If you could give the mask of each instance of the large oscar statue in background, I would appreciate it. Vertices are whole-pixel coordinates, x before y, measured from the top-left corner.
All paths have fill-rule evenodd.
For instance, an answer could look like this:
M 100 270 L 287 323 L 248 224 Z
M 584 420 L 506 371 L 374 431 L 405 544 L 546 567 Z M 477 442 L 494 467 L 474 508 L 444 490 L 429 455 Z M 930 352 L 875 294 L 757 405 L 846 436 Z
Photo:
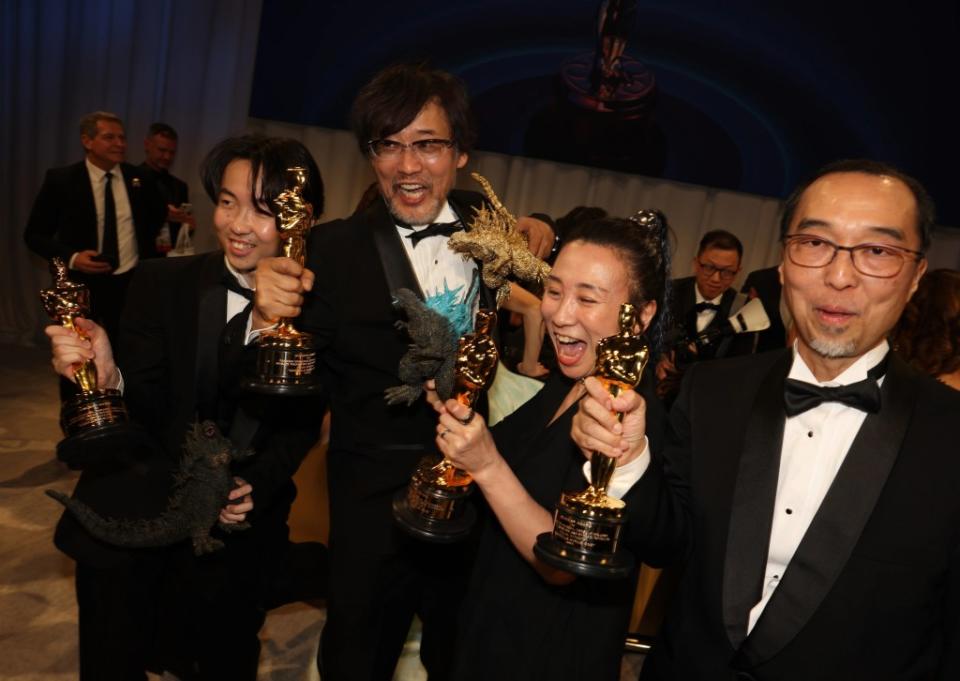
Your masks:
M 619 549 L 619 540 L 625 520 L 625 504 L 622 500 L 609 497 L 606 492 L 615 468 L 615 459 L 594 451 L 590 460 L 591 484 L 580 494 L 562 494 L 555 513 L 555 524 L 552 533 L 540 534 L 534 549 L 537 556 L 547 564 L 580 575 L 605 578 L 617 578 L 627 576 L 634 567 L 634 556 Z M 637 386 L 649 358 L 649 348 L 641 337 L 633 335 L 638 323 L 635 307 L 625 302 L 621 307 L 618 334 L 603 339 L 598 345 L 595 375 L 612 397 Z

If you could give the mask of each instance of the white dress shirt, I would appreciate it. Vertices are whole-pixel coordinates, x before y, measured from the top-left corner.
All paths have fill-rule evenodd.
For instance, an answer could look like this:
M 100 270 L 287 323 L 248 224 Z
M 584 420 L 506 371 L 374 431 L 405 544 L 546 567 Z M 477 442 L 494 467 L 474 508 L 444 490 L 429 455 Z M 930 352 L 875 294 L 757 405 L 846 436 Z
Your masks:
M 711 309 L 707 309 L 697 313 L 697 332 L 700 333 L 712 322 L 718 311 Z M 719 306 L 723 296 L 723 293 L 711 300 L 708 300 L 703 297 L 695 283 L 694 285 L 695 295 L 695 303 L 698 304 L 705 302 Z
M 134 268 L 138 261 L 138 249 L 131 206 L 121 167 L 119 163 L 108 171 L 112 174 L 111 185 L 115 205 L 119 264 L 112 274 L 121 274 Z M 102 253 L 105 207 L 105 171 L 96 166 L 87 159 L 85 163 L 92 187 L 97 217 L 97 251 Z M 71 256 L 69 266 L 72 266 L 76 257 L 76 253 Z
M 408 235 L 427 226 L 423 225 L 412 226 L 412 230 L 398 225 L 397 231 L 424 294 L 426 305 L 450 320 L 458 337 L 474 330 L 474 318 L 479 305 L 478 293 L 481 282 L 470 292 L 470 288 L 476 267 L 475 261 L 451 250 L 447 245 L 448 236 L 432 236 L 421 239 L 415 247 Z M 441 223 L 455 222 L 459 219 L 447 201 L 434 222 Z M 471 300 L 466 300 L 469 291 Z
M 753 628 L 781 580 L 793 556 L 822 502 L 867 415 L 864 411 L 836 402 L 824 402 L 819 406 L 787 419 L 785 424 L 772 526 L 761 600 L 751 609 L 748 625 L 748 634 Z M 818 382 L 794 346 L 794 361 L 788 377 L 821 386 L 843 386 L 866 379 L 868 371 L 882 361 L 889 349 L 888 342 L 884 341 L 865 354 L 832 381 Z

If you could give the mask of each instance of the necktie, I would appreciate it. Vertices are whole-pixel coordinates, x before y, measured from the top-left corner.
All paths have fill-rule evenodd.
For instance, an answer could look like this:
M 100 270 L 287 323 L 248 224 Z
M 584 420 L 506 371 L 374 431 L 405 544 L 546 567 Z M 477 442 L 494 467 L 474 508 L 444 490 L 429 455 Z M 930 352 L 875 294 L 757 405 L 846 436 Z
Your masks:
M 255 292 L 254 290 L 242 286 L 235 276 L 230 271 L 225 271 L 222 279 L 222 283 L 228 291 L 232 291 L 240 295 L 249 301 L 253 301 Z
M 698 314 L 707 310 L 719 311 L 720 306 L 711 302 L 700 302 L 695 305 L 695 309 Z
M 845 386 L 831 387 L 824 387 L 793 379 L 786 379 L 784 389 L 784 398 L 786 414 L 792 417 L 816 407 L 825 402 L 838 402 L 869 413 L 876 413 L 880 410 L 881 400 L 880 389 L 876 381 L 885 374 L 887 359 L 886 358 L 868 372 L 868 378 Z
M 118 268 L 119 262 L 117 224 L 116 208 L 112 188 L 112 173 L 108 172 L 104 176 L 105 181 L 104 190 L 104 225 L 101 252 L 101 256 L 114 269 Z
M 462 229 L 461 223 L 459 221 L 450 223 L 433 223 L 420 230 L 412 232 L 404 236 L 410 239 L 414 248 L 423 239 L 432 236 L 449 236 Z M 412 229 L 407 225 L 401 225 L 399 226 Z

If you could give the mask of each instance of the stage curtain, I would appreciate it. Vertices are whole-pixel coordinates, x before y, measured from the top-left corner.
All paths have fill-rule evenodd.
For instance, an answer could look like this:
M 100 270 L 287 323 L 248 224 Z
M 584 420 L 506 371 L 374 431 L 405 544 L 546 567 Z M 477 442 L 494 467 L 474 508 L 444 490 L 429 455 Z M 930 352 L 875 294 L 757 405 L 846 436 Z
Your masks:
M 51 281 L 45 263 L 27 250 L 21 236 L 45 170 L 83 160 L 77 121 L 92 110 L 110 110 L 124 119 L 128 141 L 128 161 L 137 165 L 143 159 L 143 138 L 149 123 L 161 120 L 173 125 L 180 134 L 179 154 L 172 172 L 190 183 L 192 201 L 202 225 L 210 225 L 211 204 L 203 197 L 196 170 L 203 155 L 221 137 L 245 130 L 262 0 L 226 0 L 191 2 L 185 0 L 117 1 L 95 0 L 6 0 L 0 4 L 0 146 L 3 150 L 0 168 L 0 244 L 5 258 L 0 274 L 0 342 L 35 343 L 46 320 L 37 293 Z M 202 246 L 216 245 L 207 227 L 199 237 Z

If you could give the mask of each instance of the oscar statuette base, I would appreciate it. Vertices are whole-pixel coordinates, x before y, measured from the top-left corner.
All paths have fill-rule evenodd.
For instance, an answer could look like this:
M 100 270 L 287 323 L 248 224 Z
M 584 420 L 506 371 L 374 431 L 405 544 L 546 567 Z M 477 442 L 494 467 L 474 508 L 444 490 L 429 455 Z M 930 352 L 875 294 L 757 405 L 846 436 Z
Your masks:
M 85 440 L 94 440 L 114 430 L 129 426 L 129 417 L 120 392 L 116 390 L 103 389 L 85 393 L 80 393 L 64 401 L 61 406 L 60 425 L 65 436 L 70 439 Z
M 421 463 L 407 487 L 396 494 L 392 504 L 395 522 L 407 533 L 419 539 L 435 543 L 453 543 L 461 540 L 469 535 L 475 522 L 476 510 L 468 501 L 474 487 L 473 483 L 455 486 L 445 485 L 439 480 L 435 471 L 439 459 L 428 460 Z
M 256 376 L 244 379 L 242 386 L 245 390 L 262 394 L 298 396 L 318 394 L 323 389 L 314 373 L 316 361 L 316 354 L 313 346 L 312 337 L 308 334 L 297 332 L 293 335 L 286 335 L 268 332 L 261 335 L 258 350 Z
M 619 549 L 620 534 L 626 521 L 623 512 L 623 502 L 607 497 L 588 499 L 585 494 L 575 495 L 563 494 L 556 510 L 554 531 L 538 535 L 534 550 L 535 556 L 552 567 L 582 576 L 605 579 L 616 579 L 626 577 L 634 570 L 635 560 L 632 554 Z

